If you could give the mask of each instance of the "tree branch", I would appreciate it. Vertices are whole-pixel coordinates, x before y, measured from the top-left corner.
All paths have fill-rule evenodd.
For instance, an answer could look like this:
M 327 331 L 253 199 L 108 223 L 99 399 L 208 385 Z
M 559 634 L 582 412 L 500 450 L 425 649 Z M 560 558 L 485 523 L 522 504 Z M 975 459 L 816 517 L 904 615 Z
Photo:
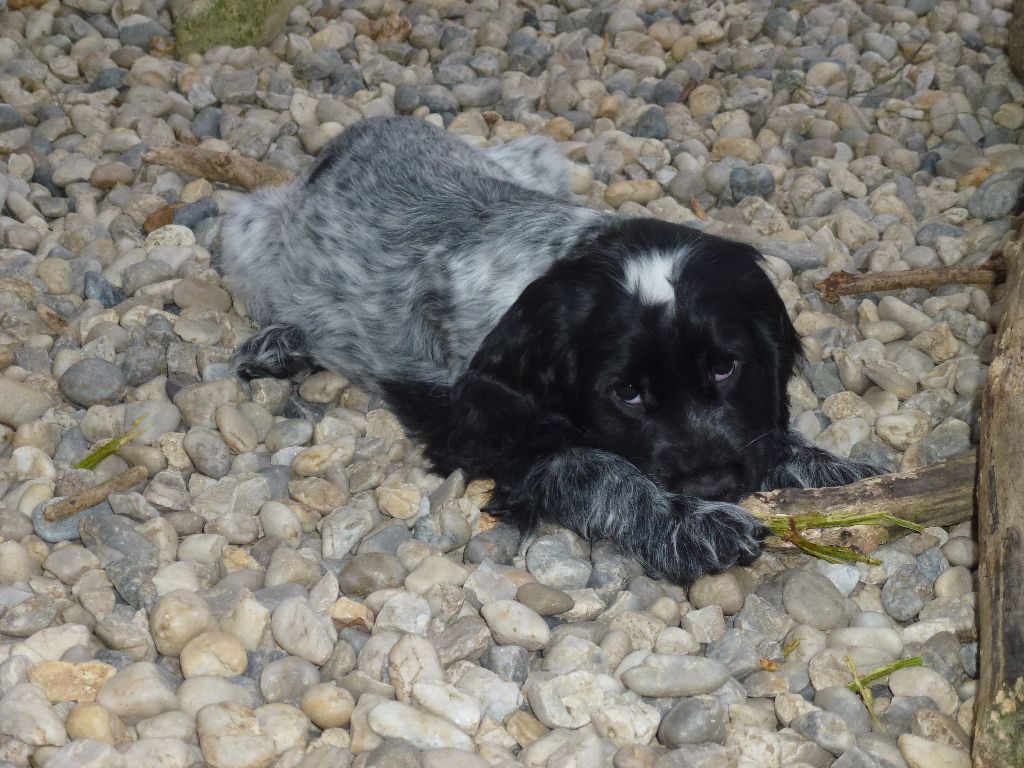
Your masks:
M 296 176 L 290 171 L 236 154 L 178 145 L 154 149 L 144 156 L 144 161 L 165 166 L 197 177 L 238 187 L 251 191 L 262 187 L 283 185 L 293 180 Z
M 854 510 L 859 514 L 888 514 L 925 526 L 949 526 L 971 519 L 973 512 L 973 494 L 976 454 L 972 452 L 917 469 L 869 478 L 846 486 L 820 489 L 785 489 L 755 494 L 743 500 L 740 505 L 757 516 L 782 515 L 822 515 Z M 844 528 L 806 530 L 803 537 L 816 543 L 850 547 L 864 553 L 870 553 L 902 531 L 876 526 L 853 526 Z
M 950 284 L 990 285 L 999 281 L 1002 271 L 992 266 L 979 266 L 960 268 L 948 267 L 911 269 L 893 272 L 853 274 L 845 272 L 837 272 L 816 283 L 815 287 L 820 291 L 824 300 L 830 303 L 836 303 L 842 296 L 903 289 L 914 287 L 930 288 Z

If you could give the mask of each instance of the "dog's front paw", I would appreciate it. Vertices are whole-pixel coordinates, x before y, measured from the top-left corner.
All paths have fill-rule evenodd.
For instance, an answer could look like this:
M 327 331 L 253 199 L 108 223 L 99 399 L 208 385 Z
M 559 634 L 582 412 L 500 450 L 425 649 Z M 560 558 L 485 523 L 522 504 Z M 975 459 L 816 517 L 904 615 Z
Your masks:
M 675 581 L 687 583 L 702 575 L 721 571 L 734 565 L 750 565 L 760 555 L 763 541 L 770 531 L 764 524 L 741 507 L 726 502 L 706 501 L 684 496 L 675 496 L 671 501 L 676 518 L 663 574 Z

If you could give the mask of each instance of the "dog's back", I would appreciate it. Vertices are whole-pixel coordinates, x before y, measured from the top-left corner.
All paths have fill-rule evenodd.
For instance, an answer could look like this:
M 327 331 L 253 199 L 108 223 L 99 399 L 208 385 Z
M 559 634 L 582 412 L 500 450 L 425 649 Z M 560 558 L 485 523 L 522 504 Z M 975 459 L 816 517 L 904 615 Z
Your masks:
M 244 296 L 251 315 L 263 326 L 274 325 L 300 332 L 317 364 L 344 372 L 366 388 L 376 391 L 378 382 L 398 378 L 445 384 L 464 369 L 479 343 L 526 286 L 571 248 L 574 231 L 601 215 L 570 203 L 565 164 L 551 142 L 537 137 L 480 153 L 441 129 L 411 118 L 386 118 L 358 122 L 334 140 L 305 177 L 285 187 L 260 191 L 241 200 L 224 219 L 220 266 L 230 284 Z

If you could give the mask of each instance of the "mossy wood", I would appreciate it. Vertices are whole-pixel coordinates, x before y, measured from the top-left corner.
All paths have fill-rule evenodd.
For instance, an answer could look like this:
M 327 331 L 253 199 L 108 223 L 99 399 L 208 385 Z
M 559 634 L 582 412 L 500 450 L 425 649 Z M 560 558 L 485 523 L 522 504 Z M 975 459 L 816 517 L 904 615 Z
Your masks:
M 758 493 L 744 499 L 740 504 L 752 513 L 761 517 L 772 515 L 807 515 L 820 516 L 842 512 L 855 512 L 859 515 L 887 514 L 924 526 L 948 526 L 970 519 L 973 513 L 973 496 L 976 456 L 973 452 L 914 470 L 873 477 L 843 487 L 816 489 L 787 489 Z M 817 543 L 845 546 L 866 553 L 872 552 L 891 538 L 907 532 L 897 527 L 856 525 L 851 527 L 805 531 L 803 536 Z
M 1007 281 L 1002 318 L 982 404 L 982 432 L 979 453 L 977 500 L 980 553 L 978 587 L 980 676 L 975 705 L 974 765 L 978 768 L 1018 768 L 1024 765 L 1024 256 L 1021 241 L 1007 248 Z
M 269 44 L 281 31 L 297 0 L 172 0 L 170 5 L 173 14 L 176 49 L 179 56 L 203 52 L 221 45 L 238 47 L 250 45 L 259 47 Z

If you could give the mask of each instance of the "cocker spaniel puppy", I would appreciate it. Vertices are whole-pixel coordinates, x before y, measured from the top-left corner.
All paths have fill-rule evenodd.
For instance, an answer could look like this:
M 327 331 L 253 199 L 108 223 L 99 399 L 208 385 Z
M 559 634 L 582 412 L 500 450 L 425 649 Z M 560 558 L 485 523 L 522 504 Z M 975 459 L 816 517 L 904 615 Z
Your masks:
M 756 489 L 844 484 L 873 473 L 871 466 L 841 459 L 813 446 L 790 429 L 786 387 L 798 356 L 798 338 L 753 248 L 659 220 L 615 216 L 582 207 L 571 200 L 566 162 L 550 140 L 534 136 L 482 151 L 425 122 L 409 117 L 362 120 L 337 137 L 303 178 L 286 187 L 259 191 L 243 199 L 223 221 L 221 269 L 263 328 L 240 347 L 236 360 L 241 376 L 286 376 L 318 368 L 340 371 L 366 390 L 381 394 L 442 474 L 458 468 L 497 481 L 491 511 L 527 530 L 541 519 L 560 524 L 588 539 L 609 538 L 649 571 L 680 583 L 756 558 L 767 529 L 733 501 Z

